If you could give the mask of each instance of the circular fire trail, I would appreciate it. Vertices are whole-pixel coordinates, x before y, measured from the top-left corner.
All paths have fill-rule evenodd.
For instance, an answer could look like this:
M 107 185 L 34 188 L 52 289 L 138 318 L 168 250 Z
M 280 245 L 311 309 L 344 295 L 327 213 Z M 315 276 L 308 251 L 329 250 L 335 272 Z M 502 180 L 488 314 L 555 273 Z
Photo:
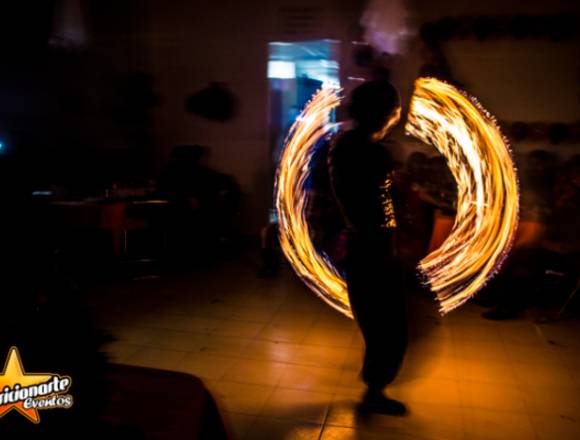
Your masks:
M 492 117 L 475 102 L 452 86 L 433 78 L 421 78 L 416 82 L 406 126 L 407 133 L 427 143 L 434 145 L 445 158 L 458 186 L 457 213 L 451 233 L 442 246 L 420 261 L 419 268 L 439 300 L 441 313 L 445 313 L 461 305 L 482 288 L 498 269 L 510 247 L 517 227 L 519 200 L 516 174 L 507 144 Z M 340 99 L 335 89 L 323 88 L 309 102 L 290 130 L 280 162 L 276 178 L 275 202 L 279 220 L 279 236 L 282 250 L 297 273 L 314 292 L 328 304 L 347 316 L 352 317 L 345 282 L 328 258 L 316 250 L 311 240 L 305 211 L 308 201 L 304 186 L 309 174 L 309 163 L 319 140 L 338 126 L 329 122 L 329 113 L 340 104 Z
M 279 237 L 282 250 L 296 272 L 317 295 L 331 306 L 347 316 L 352 317 L 345 282 L 328 258 L 317 251 L 311 240 L 305 211 L 308 201 L 304 186 L 309 174 L 309 163 L 319 140 L 338 125 L 330 123 L 330 112 L 339 105 L 340 99 L 336 91 L 330 88 L 323 88 L 312 98 L 291 128 L 280 161 L 275 183 L 275 201 L 279 224 Z
M 497 270 L 510 249 L 518 224 L 519 201 L 517 176 L 508 146 L 492 116 L 488 113 L 473 99 L 467 97 L 453 86 L 432 78 L 420 78 L 416 83 L 405 128 L 408 133 L 425 142 L 434 145 L 445 158 L 458 186 L 456 218 L 451 233 L 441 246 L 423 259 L 419 265 L 420 271 L 425 275 L 432 290 L 436 293 L 441 305 L 441 311 L 445 313 L 461 305 L 481 289 Z

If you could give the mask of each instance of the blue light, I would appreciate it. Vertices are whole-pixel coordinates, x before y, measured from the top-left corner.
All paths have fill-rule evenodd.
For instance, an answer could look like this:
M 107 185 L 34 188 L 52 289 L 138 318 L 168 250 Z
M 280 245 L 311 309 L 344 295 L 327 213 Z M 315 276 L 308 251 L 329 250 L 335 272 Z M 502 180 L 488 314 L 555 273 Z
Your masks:
M 49 190 L 45 191 L 33 191 L 32 194 L 34 196 L 51 196 L 53 195 L 53 191 L 48 191 Z

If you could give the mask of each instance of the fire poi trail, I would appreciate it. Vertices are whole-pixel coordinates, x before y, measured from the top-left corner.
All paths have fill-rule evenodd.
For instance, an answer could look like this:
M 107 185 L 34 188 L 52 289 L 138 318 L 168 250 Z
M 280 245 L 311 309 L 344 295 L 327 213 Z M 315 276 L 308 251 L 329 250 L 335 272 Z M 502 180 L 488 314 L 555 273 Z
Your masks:
M 327 257 L 316 250 L 310 238 L 309 227 L 306 219 L 305 210 L 308 202 L 304 187 L 309 172 L 308 167 L 318 141 L 337 126 L 329 123 L 331 110 L 339 106 L 340 98 L 333 88 L 323 88 L 312 98 L 291 128 L 280 161 L 276 177 L 275 194 L 275 201 L 279 222 L 279 236 L 282 250 L 296 272 L 317 295 L 330 305 L 346 315 L 352 318 L 345 282 Z
M 421 260 L 419 267 L 430 287 L 440 301 L 440 311 L 445 313 L 461 305 L 476 293 L 495 273 L 509 250 L 517 228 L 519 204 L 517 178 L 508 146 L 494 120 L 475 100 L 469 98 L 451 85 L 432 78 L 421 78 L 416 82 L 406 126 L 407 133 L 427 143 L 434 145 L 447 160 L 458 187 L 456 219 L 450 235 L 440 247 Z M 311 240 L 305 211 L 308 201 L 304 186 L 309 174 L 308 166 L 319 140 L 337 126 L 328 122 L 330 112 L 339 105 L 340 98 L 334 89 L 323 88 L 309 102 L 290 130 L 280 162 L 276 178 L 275 201 L 279 219 L 279 231 L 281 248 L 297 273 L 320 298 L 345 315 L 352 317 L 345 282 L 327 257 L 316 250 Z
M 434 145 L 445 158 L 458 186 L 456 218 L 451 233 L 441 246 L 421 260 L 419 268 L 427 278 L 431 288 L 437 295 L 444 313 L 456 308 L 475 294 L 493 276 L 510 249 L 518 224 L 519 201 L 517 177 L 508 146 L 492 116 L 488 113 L 473 99 L 469 98 L 452 86 L 432 78 L 420 78 L 416 83 L 405 128 L 408 133 L 427 143 Z

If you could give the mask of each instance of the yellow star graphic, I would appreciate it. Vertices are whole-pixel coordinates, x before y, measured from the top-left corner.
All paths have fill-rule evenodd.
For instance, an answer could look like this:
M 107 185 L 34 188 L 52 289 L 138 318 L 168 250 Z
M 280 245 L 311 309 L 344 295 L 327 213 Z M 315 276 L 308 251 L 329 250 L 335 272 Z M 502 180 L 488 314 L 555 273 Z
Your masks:
M 47 382 L 52 376 L 49 374 L 42 374 L 24 373 L 22 364 L 19 353 L 16 347 L 12 347 L 9 351 L 5 366 L 3 371 L 0 375 L 0 394 L 5 392 L 7 388 L 13 389 L 17 384 L 22 388 Z M 13 409 L 15 409 L 34 423 L 40 423 L 40 417 L 36 408 L 25 409 L 23 400 L 15 403 L 5 403 L 0 406 L 0 418 Z

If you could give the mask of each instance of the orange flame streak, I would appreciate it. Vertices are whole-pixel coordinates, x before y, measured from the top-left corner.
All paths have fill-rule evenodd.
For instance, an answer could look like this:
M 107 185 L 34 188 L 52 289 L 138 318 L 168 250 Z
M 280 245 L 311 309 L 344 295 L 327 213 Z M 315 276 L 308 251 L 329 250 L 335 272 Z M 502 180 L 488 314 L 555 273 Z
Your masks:
M 457 215 L 451 234 L 441 246 L 421 261 L 419 267 L 441 303 L 441 312 L 446 313 L 462 304 L 472 296 L 492 277 L 510 248 L 517 227 L 519 204 L 517 178 L 508 147 L 492 117 L 453 87 L 436 79 L 422 78 L 417 81 L 406 128 L 408 133 L 427 143 L 433 144 L 447 159 L 458 186 Z M 296 272 L 317 295 L 335 309 L 352 318 L 345 282 L 329 260 L 317 252 L 311 241 L 305 211 L 308 200 L 304 188 L 308 173 L 308 166 L 317 142 L 337 125 L 328 123 L 330 111 L 339 105 L 340 99 L 334 90 L 326 88 L 319 91 L 305 108 L 290 130 L 276 176 L 275 201 L 278 215 L 281 248 Z
M 449 236 L 439 248 L 420 261 L 419 266 L 439 300 L 441 312 L 446 313 L 462 304 L 479 291 L 498 269 L 510 248 L 516 231 L 518 222 L 519 200 L 517 178 L 508 146 L 493 118 L 477 104 L 473 102 L 452 86 L 432 78 L 422 78 L 416 81 L 406 128 L 408 133 L 427 143 L 433 144 L 446 158 L 450 169 L 458 185 L 457 212 L 453 228 Z
M 281 249 L 297 273 L 312 290 L 328 304 L 347 316 L 352 317 L 345 282 L 332 264 L 325 256 L 318 253 L 311 240 L 305 210 L 308 199 L 303 187 L 309 174 L 308 166 L 317 142 L 338 124 L 329 123 L 329 113 L 339 105 L 340 99 L 335 90 L 330 88 L 322 88 L 309 102 L 290 130 L 280 162 L 276 178 L 275 201 L 279 222 L 279 233 Z

